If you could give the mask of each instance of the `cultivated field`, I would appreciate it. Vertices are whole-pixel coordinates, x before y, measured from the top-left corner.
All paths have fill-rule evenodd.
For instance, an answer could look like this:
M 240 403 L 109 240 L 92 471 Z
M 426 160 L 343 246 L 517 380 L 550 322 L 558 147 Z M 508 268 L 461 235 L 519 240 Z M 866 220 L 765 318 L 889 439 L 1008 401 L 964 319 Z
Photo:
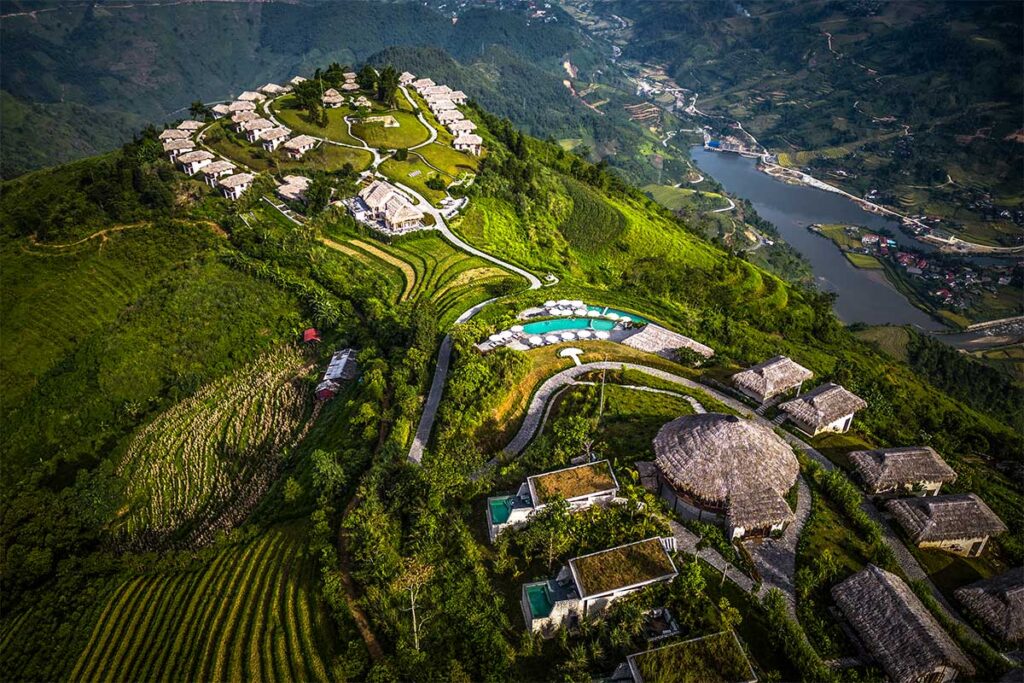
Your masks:
M 290 348 L 262 357 L 248 367 L 206 387 L 192 397 L 182 401 L 139 430 L 130 443 L 116 471 L 126 482 L 127 509 L 114 528 L 129 539 L 159 539 L 186 528 L 190 543 L 208 542 L 216 529 L 230 527 L 244 519 L 269 484 L 283 455 L 312 419 L 310 415 L 311 393 L 299 377 L 305 361 L 297 350 Z
M 76 681 L 143 680 L 279 680 L 328 681 L 329 654 L 337 650 L 323 610 L 315 595 L 316 560 L 308 554 L 303 534 L 299 527 L 278 527 L 246 543 L 228 547 L 202 568 L 147 574 L 126 580 L 109 598 L 69 678 Z

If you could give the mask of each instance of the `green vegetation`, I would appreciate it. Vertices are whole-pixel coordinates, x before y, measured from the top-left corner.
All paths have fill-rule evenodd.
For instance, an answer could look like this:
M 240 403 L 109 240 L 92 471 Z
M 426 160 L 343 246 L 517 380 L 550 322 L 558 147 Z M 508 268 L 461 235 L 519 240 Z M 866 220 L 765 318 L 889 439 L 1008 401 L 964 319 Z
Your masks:
M 659 539 L 652 539 L 627 545 L 576 558 L 575 563 L 585 595 L 594 595 L 664 576 L 674 572 L 673 566 Z
M 675 211 L 694 206 L 703 211 L 708 211 L 728 207 L 728 202 L 724 196 L 715 192 L 704 192 L 700 190 L 663 185 L 649 184 L 641 189 L 656 202 L 669 209 Z
M 444 173 L 455 178 L 466 172 L 476 172 L 479 164 L 478 159 L 471 155 L 457 151 L 446 145 L 435 142 L 417 149 L 414 153 L 424 159 L 428 164 L 439 169 Z
M 389 158 L 379 166 L 379 171 L 390 179 L 403 184 L 422 194 L 427 200 L 436 206 L 448 195 L 443 189 L 439 190 L 431 187 L 429 181 L 434 178 L 439 178 L 447 184 L 453 179 L 438 172 L 416 157 L 411 155 L 404 161 L 399 161 L 394 158 Z
M 750 665 L 742 648 L 731 633 L 723 632 L 698 639 L 659 647 L 636 656 L 634 660 L 644 680 L 653 683 L 726 683 L 747 680 L 751 675 Z
M 593 252 L 600 251 L 614 242 L 626 228 L 626 220 L 624 215 L 595 192 L 581 183 L 568 179 L 564 181 L 567 193 L 572 202 L 572 209 L 564 223 L 558 228 L 570 246 L 584 252 Z
M 372 111 L 369 115 L 361 116 L 352 126 L 352 133 L 358 138 L 364 141 L 370 146 L 376 148 L 391 149 L 408 148 L 426 141 L 430 135 L 429 131 L 416 117 L 413 113 L 399 110 Z M 391 127 L 391 120 L 397 122 L 397 126 Z
M 870 255 L 847 252 L 844 252 L 844 255 L 851 264 L 858 268 L 872 270 L 881 270 L 884 268 L 875 257 Z
M 294 96 L 288 95 L 275 100 L 271 106 L 274 114 L 283 125 L 296 132 L 321 137 L 351 145 L 359 145 L 358 141 L 348 132 L 348 127 L 344 119 L 355 112 L 347 106 L 322 110 L 327 120 L 326 126 L 320 126 L 318 122 L 311 121 L 308 114 L 299 109 Z

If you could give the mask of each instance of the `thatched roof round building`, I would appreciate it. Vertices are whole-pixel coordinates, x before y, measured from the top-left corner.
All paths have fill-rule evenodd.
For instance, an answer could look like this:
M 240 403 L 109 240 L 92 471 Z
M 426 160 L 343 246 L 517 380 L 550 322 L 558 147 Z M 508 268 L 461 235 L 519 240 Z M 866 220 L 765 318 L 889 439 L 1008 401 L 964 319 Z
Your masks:
M 678 492 L 688 494 L 696 503 L 725 508 L 730 525 L 753 529 L 788 521 L 793 516 L 783 497 L 795 483 L 799 473 L 799 464 L 790 446 L 769 428 L 756 422 L 725 414 L 707 413 L 680 417 L 663 426 L 654 440 L 655 463 L 663 478 Z

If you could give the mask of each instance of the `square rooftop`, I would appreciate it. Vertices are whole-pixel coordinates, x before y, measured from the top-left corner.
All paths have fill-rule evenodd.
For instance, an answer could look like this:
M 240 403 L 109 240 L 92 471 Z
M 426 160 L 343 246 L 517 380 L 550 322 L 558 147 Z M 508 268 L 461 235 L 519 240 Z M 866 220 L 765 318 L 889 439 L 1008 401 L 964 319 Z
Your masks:
M 588 597 L 626 588 L 661 578 L 669 578 L 675 576 L 678 572 L 668 553 L 663 547 L 660 539 L 656 537 L 575 558 L 569 561 L 571 567 L 582 597 Z

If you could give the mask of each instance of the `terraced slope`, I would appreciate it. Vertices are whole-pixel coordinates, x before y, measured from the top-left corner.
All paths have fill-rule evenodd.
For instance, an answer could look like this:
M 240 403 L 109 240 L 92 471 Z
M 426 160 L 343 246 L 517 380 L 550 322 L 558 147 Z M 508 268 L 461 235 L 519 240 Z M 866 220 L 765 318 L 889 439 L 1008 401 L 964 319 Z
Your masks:
M 110 596 L 70 676 L 73 681 L 228 680 L 327 681 L 330 655 L 335 650 L 326 617 L 314 594 L 316 559 L 307 555 L 304 537 L 298 527 L 282 527 L 268 531 L 252 541 L 226 549 L 200 570 L 156 573 L 128 579 Z

